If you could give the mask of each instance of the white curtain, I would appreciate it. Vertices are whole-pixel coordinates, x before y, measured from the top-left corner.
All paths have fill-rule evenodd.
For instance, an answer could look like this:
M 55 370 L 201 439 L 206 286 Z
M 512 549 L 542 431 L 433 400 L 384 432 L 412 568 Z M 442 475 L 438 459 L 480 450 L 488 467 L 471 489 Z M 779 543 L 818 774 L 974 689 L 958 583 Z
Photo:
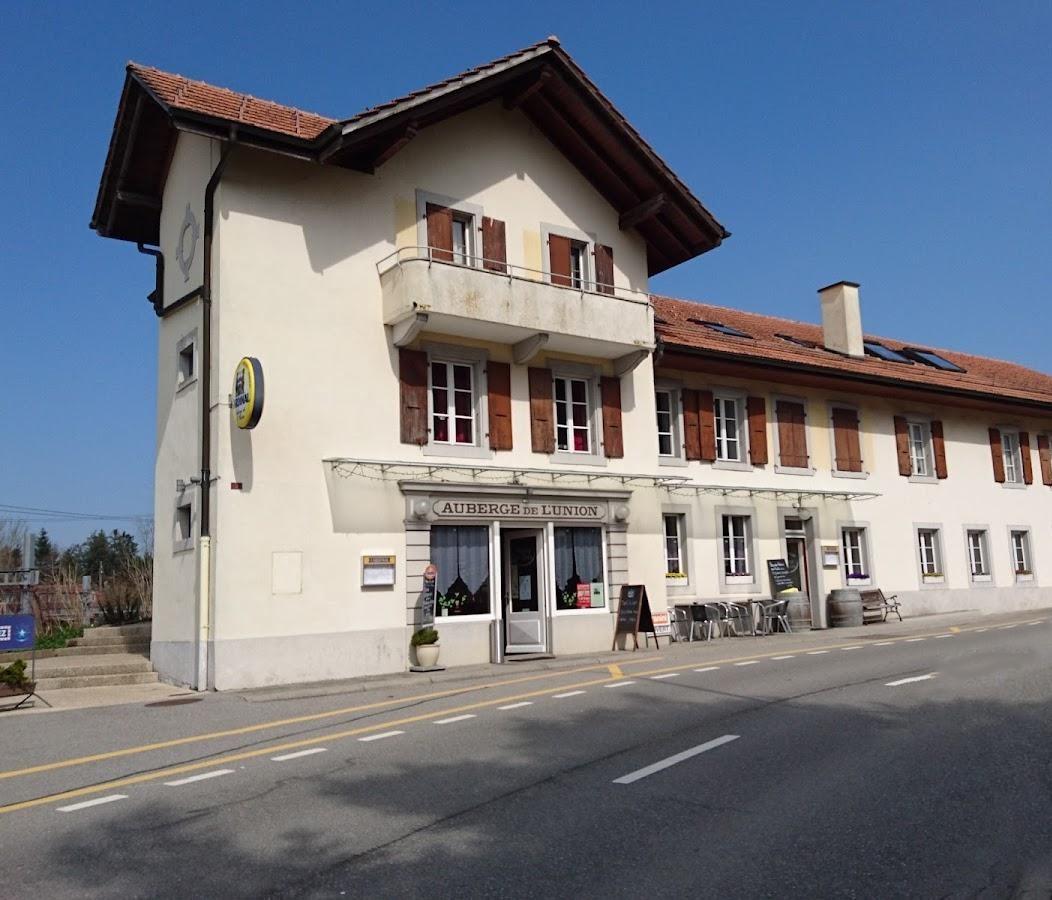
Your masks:
M 573 528 L 563 527 L 554 530 L 556 584 L 561 588 L 567 584 L 574 574 L 578 575 L 581 582 L 602 581 L 604 576 L 602 556 L 602 542 L 601 529 L 588 527 Z
M 477 592 L 489 576 L 489 529 L 483 526 L 433 526 L 431 530 L 431 560 L 438 569 L 437 585 L 440 593 L 444 593 L 459 575 L 472 593 Z

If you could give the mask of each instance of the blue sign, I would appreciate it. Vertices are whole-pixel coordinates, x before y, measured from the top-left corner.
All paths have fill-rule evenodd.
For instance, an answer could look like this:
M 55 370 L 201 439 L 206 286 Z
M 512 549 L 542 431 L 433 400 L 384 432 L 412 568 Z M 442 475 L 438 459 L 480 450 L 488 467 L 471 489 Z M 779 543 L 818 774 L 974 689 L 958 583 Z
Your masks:
M 0 615 L 0 651 L 12 650 L 33 649 L 35 642 L 35 619 L 33 615 Z

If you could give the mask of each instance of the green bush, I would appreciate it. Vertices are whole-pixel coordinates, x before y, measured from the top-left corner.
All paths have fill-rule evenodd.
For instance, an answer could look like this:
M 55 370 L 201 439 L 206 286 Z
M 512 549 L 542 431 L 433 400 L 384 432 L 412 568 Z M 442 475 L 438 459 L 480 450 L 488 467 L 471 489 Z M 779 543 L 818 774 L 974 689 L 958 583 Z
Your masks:
M 438 632 L 432 627 L 423 627 L 414 632 L 411 639 L 411 645 L 415 647 L 434 644 L 438 642 L 439 638 Z
M 58 624 L 46 633 L 38 634 L 36 642 L 37 649 L 54 649 L 65 648 L 71 639 L 82 637 L 84 628 L 67 624 Z
M 0 667 L 0 683 L 16 689 L 26 688 L 30 683 L 25 674 L 26 670 L 26 662 L 20 658 L 11 664 L 5 667 Z

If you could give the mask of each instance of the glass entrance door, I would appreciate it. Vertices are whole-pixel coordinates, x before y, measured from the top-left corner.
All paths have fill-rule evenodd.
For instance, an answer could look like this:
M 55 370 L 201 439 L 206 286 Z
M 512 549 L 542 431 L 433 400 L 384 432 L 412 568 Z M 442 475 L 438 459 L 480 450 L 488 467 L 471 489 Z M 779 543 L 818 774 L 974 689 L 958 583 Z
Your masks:
M 538 530 L 502 530 L 502 593 L 504 604 L 506 653 L 546 652 L 546 610 L 542 561 L 543 531 Z

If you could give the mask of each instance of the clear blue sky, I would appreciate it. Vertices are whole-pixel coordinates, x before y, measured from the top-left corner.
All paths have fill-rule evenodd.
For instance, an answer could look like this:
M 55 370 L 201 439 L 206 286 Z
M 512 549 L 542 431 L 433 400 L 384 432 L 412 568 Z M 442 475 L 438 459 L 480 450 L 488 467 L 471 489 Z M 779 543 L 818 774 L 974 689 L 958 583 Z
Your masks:
M 1052 6 L 1049 2 L 733 3 L 472 3 L 415 4 L 166 2 L 6 3 L 0 14 L 0 197 L 0 288 L 5 382 L 0 401 L 0 503 L 108 514 L 146 513 L 153 507 L 155 320 L 144 298 L 152 286 L 152 264 L 129 244 L 99 239 L 88 227 L 127 59 L 340 117 L 553 34 L 734 235 L 723 247 L 652 281 L 653 290 L 816 321 L 816 288 L 841 278 L 860 281 L 866 330 L 1013 360 L 1048 371 L 1052 249 L 1050 168 L 1052 137 Z M 97 523 L 47 524 L 62 543 L 78 540 Z

